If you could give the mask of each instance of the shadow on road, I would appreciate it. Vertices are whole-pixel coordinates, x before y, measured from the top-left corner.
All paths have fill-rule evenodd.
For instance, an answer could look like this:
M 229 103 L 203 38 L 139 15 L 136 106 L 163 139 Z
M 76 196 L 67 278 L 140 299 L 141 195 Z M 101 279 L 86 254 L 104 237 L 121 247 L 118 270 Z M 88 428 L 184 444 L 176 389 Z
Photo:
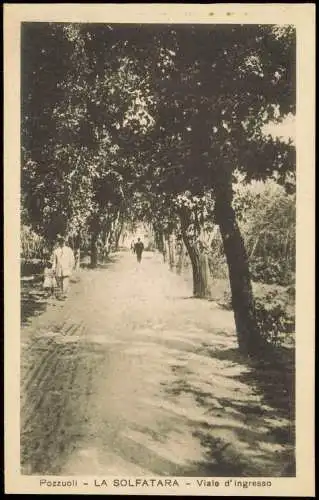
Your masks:
M 109 464 L 120 471 L 137 465 L 142 470 L 162 475 L 201 476 L 289 477 L 295 475 L 294 442 L 294 352 L 281 351 L 282 357 L 271 353 L 262 361 L 249 361 L 239 352 L 231 315 L 205 302 L 192 302 L 188 296 L 189 290 L 182 281 L 161 272 L 150 259 L 136 271 L 134 254 L 121 261 L 121 254 L 116 254 L 97 267 L 100 273 L 89 270 L 79 274 L 81 284 L 64 307 L 54 309 L 24 349 L 23 408 L 21 415 L 21 461 L 26 474 L 59 474 L 65 470 L 78 471 L 82 463 L 96 470 L 108 471 Z M 45 309 L 40 283 L 27 282 L 23 288 L 24 318 Z M 90 269 L 86 261 L 80 267 Z M 88 449 L 92 454 L 83 458 Z
M 278 413 L 284 417 L 294 419 L 294 377 L 295 369 L 294 348 L 289 349 L 282 347 L 272 347 L 263 360 L 249 360 L 239 353 L 238 349 L 234 348 L 225 350 L 211 349 L 208 354 L 217 359 L 230 361 L 242 366 L 249 367 L 248 371 L 238 377 L 239 381 L 257 386 L 261 394 L 266 403 L 274 407 Z
M 294 414 L 294 352 L 285 353 L 280 357 L 268 358 L 261 361 L 249 361 L 235 348 L 221 348 L 203 344 L 199 351 L 201 355 L 212 359 L 209 384 L 202 384 L 200 374 L 192 372 L 188 374 L 177 366 L 172 367 L 177 379 L 170 385 L 165 388 L 167 393 L 178 399 L 187 393 L 193 397 L 198 407 L 203 408 L 205 416 L 200 424 L 194 426 L 193 435 L 200 440 L 202 447 L 206 450 L 203 462 L 196 465 L 203 475 L 228 476 L 259 476 L 261 470 L 263 476 L 292 477 L 296 475 L 294 449 L 295 445 Z

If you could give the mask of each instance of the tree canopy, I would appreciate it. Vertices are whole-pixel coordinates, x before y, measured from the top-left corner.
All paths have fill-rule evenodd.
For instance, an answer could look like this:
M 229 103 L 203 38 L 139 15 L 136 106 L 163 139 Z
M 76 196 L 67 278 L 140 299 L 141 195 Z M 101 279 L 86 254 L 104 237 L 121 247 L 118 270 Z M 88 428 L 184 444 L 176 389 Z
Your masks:
M 198 251 L 196 247 L 201 225 L 216 223 L 220 225 L 233 288 L 233 300 L 237 295 L 237 308 L 243 299 L 239 290 L 246 290 L 246 316 L 251 304 L 247 258 L 238 227 L 233 206 L 233 186 L 240 171 L 242 180 L 274 178 L 291 190 L 295 166 L 295 151 L 292 142 L 285 143 L 263 132 L 264 125 L 270 122 L 279 122 L 289 113 L 294 114 L 296 101 L 295 32 L 291 26 L 257 25 L 165 25 L 25 23 L 22 32 L 22 193 L 25 220 L 49 240 L 53 240 L 58 232 L 81 235 L 88 234 L 92 237 L 92 251 L 100 237 L 106 246 L 120 220 L 146 220 L 160 231 L 168 234 L 181 229 L 192 261 L 195 277 Z M 189 228 L 193 228 L 193 243 L 188 240 Z

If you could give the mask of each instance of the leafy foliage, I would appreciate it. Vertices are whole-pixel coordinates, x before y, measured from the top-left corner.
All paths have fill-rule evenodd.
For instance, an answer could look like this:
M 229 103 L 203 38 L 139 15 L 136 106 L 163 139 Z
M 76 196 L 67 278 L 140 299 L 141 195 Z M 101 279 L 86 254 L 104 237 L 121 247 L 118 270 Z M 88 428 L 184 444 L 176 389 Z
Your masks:
M 291 342 L 295 329 L 295 319 L 294 310 L 291 306 L 291 300 L 288 293 L 284 291 L 275 286 L 265 290 L 264 293 L 255 294 L 255 304 L 257 319 L 262 334 L 266 340 L 276 344 Z
M 270 284 L 275 283 L 287 285 L 294 281 L 295 267 L 295 259 L 296 203 L 295 194 L 287 194 L 284 188 L 273 180 L 269 180 L 265 183 L 261 182 L 255 182 L 244 186 L 239 184 L 234 200 L 234 204 L 250 260 L 251 273 L 254 280 Z
M 273 344 L 281 345 L 285 344 L 290 346 L 294 343 L 295 323 L 295 298 L 291 288 L 278 285 L 271 285 L 253 282 L 254 300 L 257 320 L 262 335 L 265 340 Z M 221 306 L 227 309 L 232 309 L 230 289 L 224 286 L 218 299 Z
M 37 234 L 28 226 L 22 225 L 20 235 L 21 244 L 20 251 L 22 258 L 29 260 L 34 259 L 38 259 L 45 255 L 48 250 L 46 243 L 43 237 L 41 237 Z
M 23 27 L 22 193 L 23 206 L 32 228 L 51 242 L 60 231 L 92 242 L 92 254 L 96 243 L 110 247 L 124 221 L 142 221 L 153 225 L 159 241 L 175 232 L 178 240 L 182 231 L 194 253 L 193 266 L 199 253 L 208 254 L 214 227 L 219 224 L 224 244 L 231 283 L 235 283 L 233 271 L 236 267 L 239 280 L 232 290 L 239 294 L 235 303 L 246 307 L 246 317 L 252 319 L 250 281 L 245 251 L 233 210 L 233 190 L 236 171 L 242 173 L 243 181 L 274 179 L 292 193 L 295 162 L 294 145 L 263 134 L 263 127 L 270 122 L 280 122 L 287 114 L 295 112 L 295 31 L 289 26 L 253 25 L 149 25 L 145 26 L 131 25 L 33 23 Z M 294 264 L 292 260 L 282 272 L 284 258 L 293 253 L 293 196 L 263 197 L 261 203 L 247 193 L 244 197 L 235 196 L 234 204 L 250 255 L 253 276 L 269 281 L 286 279 Z M 270 233 L 264 223 L 279 212 L 290 221 L 290 234 L 283 235 L 281 223 Z M 255 243 L 256 225 L 259 242 Z
M 107 185 L 110 174 L 116 190 L 129 187 L 127 197 L 137 190 L 147 196 L 150 191 L 156 196 L 181 195 L 185 190 L 203 196 L 206 189 L 214 188 L 214 180 L 230 162 L 249 176 L 261 177 L 271 175 L 275 168 L 279 171 L 293 168 L 293 148 L 261 135 L 262 125 L 270 120 L 280 120 L 284 114 L 294 110 L 294 31 L 288 27 L 280 30 L 271 26 L 233 26 L 226 29 L 221 26 L 150 26 L 142 30 L 137 26 L 110 26 L 102 25 L 40 23 L 24 27 L 23 82 L 23 189 L 26 194 L 25 202 L 37 229 L 46 233 L 62 230 L 78 231 L 96 216 L 103 219 L 106 207 L 98 205 L 101 199 L 96 193 Z M 106 190 L 109 206 L 118 204 L 120 198 Z

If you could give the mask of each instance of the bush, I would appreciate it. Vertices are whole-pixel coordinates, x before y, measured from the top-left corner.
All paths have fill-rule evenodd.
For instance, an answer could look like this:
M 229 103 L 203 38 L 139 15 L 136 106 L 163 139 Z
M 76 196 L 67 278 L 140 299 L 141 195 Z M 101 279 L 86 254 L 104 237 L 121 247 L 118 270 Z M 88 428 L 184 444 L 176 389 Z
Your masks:
M 264 257 L 257 257 L 251 260 L 250 269 L 252 280 L 268 284 L 276 284 L 287 285 L 292 282 L 294 282 L 294 274 L 287 269 L 284 262 L 280 259 L 276 259 L 270 256 L 266 261 Z
M 211 252 L 208 257 L 208 260 L 211 278 L 215 280 L 218 279 L 228 279 L 228 269 L 225 256 L 222 254 L 214 253 L 214 254 Z
M 295 320 L 294 307 L 292 303 L 291 295 L 288 290 L 277 286 L 268 287 L 262 286 L 257 288 L 258 292 L 255 289 L 255 306 L 257 321 L 263 337 L 268 341 L 274 344 L 292 343 L 295 329 Z
M 294 292 L 293 287 L 284 287 L 276 285 L 269 285 L 258 283 L 253 283 L 253 290 L 255 302 L 255 306 L 257 321 L 263 338 L 273 344 L 291 344 L 294 342 L 295 320 L 294 297 Z M 231 309 L 231 294 L 230 290 L 226 290 L 222 301 L 220 305 L 227 309 Z
M 20 267 L 21 277 L 29 276 L 38 275 L 43 273 L 44 263 L 41 259 L 31 259 L 29 260 L 25 259 L 21 259 L 20 263 Z
M 47 243 L 44 238 L 33 231 L 30 227 L 24 225 L 21 227 L 20 240 L 20 250 L 21 258 L 26 260 L 39 259 L 46 258 L 47 255 L 51 253 Z
M 284 188 L 271 179 L 266 182 L 255 182 L 245 185 L 238 185 L 234 198 L 234 206 L 249 259 L 252 278 L 256 281 L 271 284 L 275 283 L 285 286 L 294 282 L 295 266 L 295 243 L 296 199 L 294 194 L 287 194 Z

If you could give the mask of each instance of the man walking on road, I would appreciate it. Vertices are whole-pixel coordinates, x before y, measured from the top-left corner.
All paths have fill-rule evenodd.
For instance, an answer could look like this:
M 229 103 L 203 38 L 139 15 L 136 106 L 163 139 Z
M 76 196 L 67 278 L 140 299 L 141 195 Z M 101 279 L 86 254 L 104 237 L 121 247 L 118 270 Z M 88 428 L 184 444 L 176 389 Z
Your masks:
M 137 256 L 137 260 L 140 264 L 142 258 L 142 254 L 144 249 L 144 246 L 139 237 L 136 244 L 135 242 L 134 249 L 134 250 Z
M 53 269 L 57 282 L 59 290 L 61 294 L 61 298 L 66 298 L 69 286 L 69 280 L 72 273 L 75 265 L 75 261 L 73 252 L 71 248 L 66 245 L 64 236 L 58 235 L 57 239 L 58 241 L 58 246 L 55 250 L 53 254 Z

